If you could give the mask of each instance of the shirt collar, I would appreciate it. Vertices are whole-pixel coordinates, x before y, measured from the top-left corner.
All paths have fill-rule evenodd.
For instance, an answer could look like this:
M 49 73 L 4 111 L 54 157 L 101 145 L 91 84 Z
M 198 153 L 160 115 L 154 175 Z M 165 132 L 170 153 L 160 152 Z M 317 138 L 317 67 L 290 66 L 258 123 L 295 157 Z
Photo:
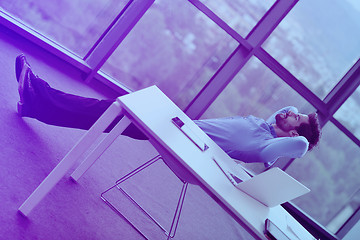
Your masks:
M 274 128 L 272 124 L 269 124 L 270 132 L 275 139 L 277 136 L 277 135 Z

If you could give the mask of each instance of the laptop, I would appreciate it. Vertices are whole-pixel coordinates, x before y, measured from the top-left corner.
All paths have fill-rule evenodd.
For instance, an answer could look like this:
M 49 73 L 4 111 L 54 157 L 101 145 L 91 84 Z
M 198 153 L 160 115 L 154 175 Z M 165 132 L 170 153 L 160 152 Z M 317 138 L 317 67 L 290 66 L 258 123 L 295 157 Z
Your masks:
M 294 199 L 311 191 L 308 188 L 286 173 L 279 168 L 275 167 L 268 170 L 253 177 L 246 177 L 248 178 L 240 177 L 244 175 L 238 171 L 233 167 L 230 167 L 229 163 L 222 161 L 213 158 L 214 161 L 221 170 L 226 176 L 232 184 L 236 187 L 261 203 L 268 207 L 274 207 Z

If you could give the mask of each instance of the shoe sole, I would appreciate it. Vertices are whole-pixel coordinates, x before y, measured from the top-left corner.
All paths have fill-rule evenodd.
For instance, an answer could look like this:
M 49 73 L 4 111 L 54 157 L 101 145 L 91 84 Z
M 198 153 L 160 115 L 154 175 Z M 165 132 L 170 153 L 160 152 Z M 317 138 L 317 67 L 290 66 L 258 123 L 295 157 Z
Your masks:
M 30 69 L 31 67 L 29 63 L 28 63 L 26 58 L 24 54 L 23 53 L 21 54 L 20 55 L 16 57 L 15 66 L 15 71 L 17 80 L 19 83 L 19 79 L 23 68 L 23 66 L 26 64 Z
M 20 55 L 16 57 L 15 65 L 15 69 L 16 77 L 17 81 L 19 82 L 20 75 L 22 70 L 22 60 L 21 62 L 22 57 L 25 57 L 24 54 L 20 54 Z
M 21 73 L 19 77 L 18 87 L 19 97 L 20 95 L 20 100 L 19 102 L 23 104 L 24 102 L 24 94 L 26 81 L 30 81 L 26 78 L 29 78 L 29 73 L 30 69 L 28 68 L 24 74 L 24 77 L 21 79 L 20 80 Z

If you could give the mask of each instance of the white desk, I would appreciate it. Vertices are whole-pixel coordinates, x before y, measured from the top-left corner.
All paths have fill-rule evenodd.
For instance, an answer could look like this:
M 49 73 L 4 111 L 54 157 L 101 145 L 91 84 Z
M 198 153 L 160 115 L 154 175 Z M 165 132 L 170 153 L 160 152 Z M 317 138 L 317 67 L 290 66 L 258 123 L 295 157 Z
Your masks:
M 212 160 L 212 157 L 231 163 L 236 167 L 241 168 L 188 117 L 170 100 L 156 87 L 152 87 L 140 91 L 136 93 L 127 95 L 120 98 L 122 106 L 133 121 L 139 124 L 148 135 L 152 137 L 168 151 L 173 157 L 187 168 L 198 180 L 242 221 L 260 238 L 264 238 L 264 227 L 265 219 L 270 218 L 276 225 L 285 227 L 286 221 L 291 222 L 293 227 L 301 230 L 303 236 L 302 240 L 308 238 L 313 239 L 311 235 L 290 215 L 280 206 L 272 208 L 267 207 L 255 200 L 233 186 Z M 206 151 L 202 151 L 185 136 L 170 120 L 174 117 L 179 117 L 194 133 L 202 138 L 209 147 Z M 249 176 L 243 171 L 244 177 Z
M 236 188 L 231 184 L 212 159 L 212 157 L 230 162 L 236 167 L 241 168 L 224 152 L 189 118 L 168 98 L 155 86 L 117 98 L 117 107 L 121 108 L 126 117 L 123 118 L 105 140 L 104 146 L 100 147 L 93 156 L 84 163 L 73 173 L 72 177 L 76 180 L 84 173 L 129 123 L 129 119 L 133 122 L 149 136 L 152 143 L 160 152 L 166 158 L 171 158 L 176 160 L 195 176 L 205 190 L 211 195 L 215 195 L 233 216 L 239 222 L 255 237 L 265 240 L 264 233 L 265 218 L 269 218 L 276 224 L 286 230 L 286 223 L 290 223 L 294 231 L 302 235 L 302 240 L 307 239 L 313 239 L 311 235 L 290 215 L 280 206 L 269 208 L 255 200 Z M 202 151 L 171 122 L 172 117 L 179 117 L 194 133 L 202 138 L 209 147 L 206 151 Z M 33 192 L 41 192 L 41 197 L 32 197 L 39 200 L 32 204 L 29 199 L 18 209 L 26 215 L 42 198 L 52 187 L 49 189 L 37 189 Z M 65 157 L 63 161 L 59 163 L 70 167 L 65 168 L 61 174 L 57 174 L 56 182 L 60 180 L 65 173 L 71 166 L 75 160 Z M 51 180 L 46 178 L 41 185 L 47 185 L 43 183 Z M 56 167 L 50 175 L 54 175 L 53 172 L 60 167 Z M 244 171 L 244 176 L 248 176 Z

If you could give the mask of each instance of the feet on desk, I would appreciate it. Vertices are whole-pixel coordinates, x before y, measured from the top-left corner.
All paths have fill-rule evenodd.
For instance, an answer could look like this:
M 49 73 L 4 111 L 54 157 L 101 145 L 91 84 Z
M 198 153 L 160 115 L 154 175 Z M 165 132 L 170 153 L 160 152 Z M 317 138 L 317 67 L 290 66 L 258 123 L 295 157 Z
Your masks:
M 20 100 L 17 104 L 17 109 L 20 116 L 26 116 L 27 109 L 30 101 L 30 95 L 33 90 L 32 87 L 31 82 L 31 78 L 33 74 L 24 54 L 20 54 L 16 59 L 15 64 L 15 70 L 16 76 L 18 83 L 18 90 L 20 98 Z

